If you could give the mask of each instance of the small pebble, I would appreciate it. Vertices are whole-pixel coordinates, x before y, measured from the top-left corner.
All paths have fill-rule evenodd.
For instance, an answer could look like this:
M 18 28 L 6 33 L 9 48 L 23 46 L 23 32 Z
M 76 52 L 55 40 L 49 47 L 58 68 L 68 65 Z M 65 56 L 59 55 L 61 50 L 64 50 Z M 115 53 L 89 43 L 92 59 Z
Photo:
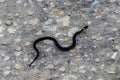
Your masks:
M 97 71 L 96 67 L 93 67 L 89 70 L 96 73 Z
M 75 62 L 80 62 L 81 60 L 80 56 L 79 58 L 78 56 L 75 60 Z
M 97 38 L 95 39 L 99 41 L 104 39 L 103 38 L 103 37 L 100 36 L 101 37 Z
M 68 58 L 67 63 L 70 63 L 71 61 L 71 59 L 69 59 Z
M 19 17 L 20 14 L 19 13 L 15 13 L 14 17 L 15 15 L 15 17 Z
M 10 74 L 12 72 L 10 71 L 4 71 L 4 76 L 6 76 Z
M 107 0 L 112 3 L 116 1 L 117 0 Z
M 0 27 L 0 33 L 4 32 L 2 31 L 5 30 L 5 28 L 1 26 Z
M 63 37 L 67 37 L 67 34 L 63 34 Z
M 54 2 L 50 2 L 50 6 L 52 7 L 56 7 L 55 6 Z
M 99 67 L 102 69 L 104 69 L 105 65 L 106 64 L 103 64 Z
M 88 54 L 84 54 L 84 55 L 87 59 L 89 56 Z
M 105 80 L 101 77 L 99 78 L 95 79 L 97 80 Z
M 64 76 L 62 80 L 80 80 L 76 77 L 78 76 L 71 75 L 67 75 L 65 76 Z
M 61 34 L 62 33 L 57 33 L 56 32 L 55 37 L 59 37 Z
M 89 80 L 92 79 L 92 76 L 89 76 L 88 78 Z
M 54 67 L 54 65 L 53 64 L 49 64 L 45 67 L 48 69 L 53 69 Z
M 2 20 L 0 18 L 0 26 L 2 24 Z
M 23 61 L 27 62 L 29 59 L 28 55 L 26 53 L 23 58 Z
M 31 42 L 27 41 L 25 44 L 25 46 L 27 46 L 31 45 Z
M 115 50 L 116 48 L 119 52 L 120 50 L 120 45 L 118 44 L 116 44 L 115 46 Z
M 59 67 L 59 71 L 64 72 L 65 70 L 64 66 L 63 68 L 62 66 L 60 69 Z
M 78 37 L 77 36 L 76 41 L 80 41 L 80 37 Z
M 92 39 L 97 39 L 95 40 L 99 41 L 103 40 L 103 37 L 95 35 L 94 36 L 93 34 Z
M 39 19 L 37 18 L 33 18 L 35 19 L 31 19 L 29 22 L 29 24 L 33 25 L 37 25 L 39 21 Z
M 15 39 L 13 40 L 16 42 L 20 42 L 22 39 L 18 37 Z
M 19 64 L 15 64 L 15 69 L 21 69 L 22 66 Z
M 19 46 L 14 50 L 18 51 L 22 51 L 23 49 L 23 47 Z
M 0 3 L 5 2 L 5 0 L 0 0 Z
M 98 8 L 100 5 L 98 1 L 96 0 L 94 0 L 94 1 L 91 6 L 94 8 Z
M 108 67 L 104 70 L 108 73 L 111 74 L 115 74 L 116 70 L 116 66 L 114 65 L 112 65 Z
M 20 52 L 16 52 L 13 54 L 17 57 L 21 55 L 22 53 L 22 51 L 18 51 Z
M 84 70 L 85 66 L 80 66 L 79 68 L 79 72 L 85 74 L 86 70 L 85 69 Z
M 36 31 L 36 35 L 42 35 L 42 31 L 40 29 L 37 33 Z
M 50 25 L 52 23 L 52 19 L 48 19 L 45 23 L 46 25 Z
M 96 33 L 98 31 L 96 30 L 92 30 L 92 33 Z
M 86 67 L 84 66 L 80 66 L 79 69 L 84 69 Z
M 117 28 L 112 28 L 112 31 L 117 31 L 119 29 Z
M 54 64 L 56 67 L 59 63 L 59 61 L 54 61 L 53 65 Z
M 27 58 L 26 56 L 23 60 L 26 62 L 29 60 L 28 56 Z
M 17 27 L 18 25 L 17 21 L 16 23 L 15 21 L 13 24 L 14 27 Z
M 4 59 L 4 61 L 6 61 L 10 59 L 9 55 L 8 57 L 7 55 Z
M 36 1 L 41 2 L 43 0 L 38 0 Z
M 114 52 L 112 56 L 111 55 L 111 59 L 115 60 L 117 56 L 117 52 Z
M 100 60 L 101 59 L 97 58 L 96 57 L 95 62 L 99 62 Z
M 31 16 L 35 13 L 31 10 L 28 10 L 27 12 L 28 16 Z
M 75 50 L 73 49 L 69 51 L 71 53 L 75 53 Z
M 7 39 L 3 41 L 2 44 L 5 45 L 9 44 L 9 39 L 8 41 Z
M 6 20 L 5 23 L 8 27 L 9 26 L 14 23 L 13 22 L 12 20 Z
M 16 0 L 17 5 L 18 4 L 22 3 L 22 0 Z
M 52 9 L 50 13 L 53 15 L 58 16 L 65 14 L 64 13 L 64 11 L 59 9 L 53 9 L 53 11 Z
M 26 25 L 28 24 L 28 21 L 24 21 L 23 24 Z
M 6 52 L 1 50 L 0 52 L 0 56 L 5 57 L 6 56 Z
M 87 21 L 87 24 L 90 25 L 92 24 L 92 21 Z
M 57 26 L 44 26 L 44 29 L 47 31 L 55 32 L 57 30 Z
M 69 16 L 65 16 L 62 18 L 57 19 L 57 23 L 62 23 L 64 27 L 65 26 L 69 26 L 70 22 L 70 17 Z
M 0 38 L 4 37 L 4 35 L 2 34 L 0 34 Z
M 31 64 L 31 67 L 35 67 L 36 65 L 35 61 L 34 63 Z
M 9 28 L 7 31 L 12 34 L 14 34 L 18 31 L 17 30 L 13 28 Z

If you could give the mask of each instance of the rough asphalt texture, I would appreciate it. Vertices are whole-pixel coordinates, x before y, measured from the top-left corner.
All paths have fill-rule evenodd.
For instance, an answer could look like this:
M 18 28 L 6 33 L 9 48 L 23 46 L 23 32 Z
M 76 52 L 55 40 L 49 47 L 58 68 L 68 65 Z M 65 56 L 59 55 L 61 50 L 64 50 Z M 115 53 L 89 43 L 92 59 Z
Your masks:
M 120 80 L 120 0 L 97 0 L 96 2 L 92 0 L 0 0 L 0 80 Z M 37 46 L 42 54 L 36 62 L 30 67 L 27 66 L 35 57 L 36 54 L 32 47 L 34 40 L 40 37 L 45 36 L 51 36 L 56 38 L 62 46 L 68 46 L 72 43 L 72 35 L 86 25 L 90 25 L 89 29 L 84 33 L 77 37 L 77 45 L 74 50 L 68 51 L 70 52 L 65 52 L 58 50 L 52 42 L 48 40 L 39 43 Z

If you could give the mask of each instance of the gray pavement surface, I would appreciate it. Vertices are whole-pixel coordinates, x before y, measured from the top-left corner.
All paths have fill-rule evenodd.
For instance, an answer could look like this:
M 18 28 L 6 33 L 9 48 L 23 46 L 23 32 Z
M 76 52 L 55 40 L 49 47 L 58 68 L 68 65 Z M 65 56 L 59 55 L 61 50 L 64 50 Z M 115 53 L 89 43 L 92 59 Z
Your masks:
M 64 0 L 0 0 L 0 80 L 120 80 L 120 0 Z M 36 53 L 33 48 L 32 45 L 35 39 L 45 36 L 55 37 L 59 42 L 63 46 L 69 46 L 72 41 L 72 37 L 75 32 L 79 30 L 86 25 L 90 26 L 86 32 L 81 34 L 77 38 L 77 44 L 75 49 L 65 52 L 61 51 L 57 49 L 53 42 L 48 40 L 41 42 L 37 45 L 42 55 L 46 55 L 40 57 L 32 64 L 32 68 L 27 66 L 35 57 Z

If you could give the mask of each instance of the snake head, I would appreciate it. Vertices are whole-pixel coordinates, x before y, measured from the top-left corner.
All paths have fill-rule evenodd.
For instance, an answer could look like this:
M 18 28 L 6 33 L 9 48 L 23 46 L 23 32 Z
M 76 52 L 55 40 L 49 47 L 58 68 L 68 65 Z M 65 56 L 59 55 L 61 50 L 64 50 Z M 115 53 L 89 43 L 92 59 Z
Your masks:
M 85 30 L 89 27 L 88 25 L 82 28 L 86 29 Z
M 81 29 L 86 32 L 86 30 L 89 26 L 88 25 L 84 27 Z

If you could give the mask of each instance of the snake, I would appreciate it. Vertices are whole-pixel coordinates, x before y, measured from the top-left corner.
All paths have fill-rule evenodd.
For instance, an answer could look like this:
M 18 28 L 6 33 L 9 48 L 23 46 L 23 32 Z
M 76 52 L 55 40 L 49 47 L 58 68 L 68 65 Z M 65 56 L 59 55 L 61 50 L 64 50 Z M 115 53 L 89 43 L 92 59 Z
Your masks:
M 69 51 L 74 48 L 75 48 L 76 44 L 76 37 L 83 32 L 87 30 L 86 29 L 90 26 L 86 25 L 88 26 L 85 26 L 79 31 L 75 33 L 74 34 L 72 38 L 72 44 L 70 46 L 66 47 L 61 46 L 55 38 L 48 36 L 42 37 L 35 40 L 33 44 L 33 48 L 36 52 L 37 53 L 35 58 L 33 60 L 29 65 L 30 66 L 36 61 L 40 54 L 40 53 L 37 47 L 35 46 L 40 42 L 46 40 L 50 40 L 54 42 L 55 45 L 59 50 L 64 51 Z

